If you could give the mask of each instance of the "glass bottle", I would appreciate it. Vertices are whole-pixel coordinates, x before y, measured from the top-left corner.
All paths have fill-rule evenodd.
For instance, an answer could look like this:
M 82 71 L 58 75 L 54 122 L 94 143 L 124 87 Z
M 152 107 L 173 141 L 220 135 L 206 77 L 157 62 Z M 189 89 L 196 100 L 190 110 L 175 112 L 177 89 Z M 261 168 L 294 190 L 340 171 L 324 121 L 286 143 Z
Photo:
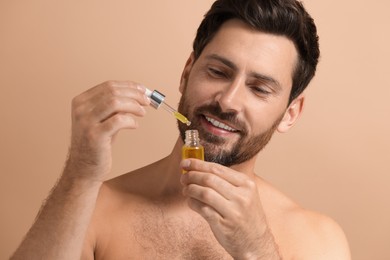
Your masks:
M 199 135 L 197 130 L 186 130 L 185 135 L 185 143 L 182 148 L 182 157 L 183 159 L 190 158 L 194 158 L 204 160 L 204 149 L 202 145 L 200 143 Z

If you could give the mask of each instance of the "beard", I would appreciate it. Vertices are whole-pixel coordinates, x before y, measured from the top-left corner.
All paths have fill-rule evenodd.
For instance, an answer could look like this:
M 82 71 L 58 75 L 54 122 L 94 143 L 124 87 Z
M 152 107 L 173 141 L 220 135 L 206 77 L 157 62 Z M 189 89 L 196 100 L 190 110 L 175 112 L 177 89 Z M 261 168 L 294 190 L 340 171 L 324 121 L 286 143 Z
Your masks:
M 181 137 L 184 143 L 185 135 L 185 131 L 191 129 L 195 129 L 199 131 L 200 142 L 204 148 L 205 161 L 214 162 L 228 167 L 230 166 L 239 164 L 251 159 L 255 156 L 267 145 L 276 129 L 283 117 L 283 114 L 274 122 L 270 128 L 255 136 L 249 136 L 245 123 L 239 119 L 236 112 L 223 112 L 219 104 L 218 103 L 210 104 L 195 108 L 191 112 L 189 103 L 185 93 L 185 88 L 179 103 L 178 111 L 187 117 L 192 122 L 190 127 L 184 124 L 178 122 L 178 126 Z M 239 135 L 239 139 L 235 143 L 231 144 L 230 140 L 220 136 L 215 135 L 205 130 L 202 126 L 201 120 L 206 120 L 204 115 L 205 113 L 219 119 L 229 123 L 241 130 L 235 133 Z

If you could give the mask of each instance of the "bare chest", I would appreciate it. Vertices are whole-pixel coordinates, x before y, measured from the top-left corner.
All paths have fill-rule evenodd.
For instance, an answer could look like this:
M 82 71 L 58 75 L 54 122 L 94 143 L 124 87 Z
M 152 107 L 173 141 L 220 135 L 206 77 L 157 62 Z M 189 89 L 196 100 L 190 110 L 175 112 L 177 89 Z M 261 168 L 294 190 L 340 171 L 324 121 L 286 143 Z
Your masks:
M 97 250 L 95 255 L 97 259 L 200 259 L 204 260 L 211 259 L 232 259 L 220 245 L 215 238 L 207 222 L 195 213 L 182 213 L 165 211 L 160 208 L 152 208 L 144 209 L 133 212 L 132 217 L 126 218 L 119 218 L 110 223 L 110 230 L 102 240 L 101 250 Z

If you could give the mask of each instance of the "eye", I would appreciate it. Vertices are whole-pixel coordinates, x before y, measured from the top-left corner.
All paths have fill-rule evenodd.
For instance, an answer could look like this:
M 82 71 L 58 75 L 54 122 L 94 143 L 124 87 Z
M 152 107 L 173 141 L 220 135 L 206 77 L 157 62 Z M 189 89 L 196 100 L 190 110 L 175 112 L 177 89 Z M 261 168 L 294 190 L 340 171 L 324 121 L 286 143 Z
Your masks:
M 250 87 L 255 94 L 260 95 L 268 95 L 272 93 L 263 86 L 259 86 L 255 85 L 256 86 L 252 86 Z
M 224 72 L 220 70 L 215 68 L 210 67 L 208 68 L 208 72 L 212 77 L 219 78 L 226 78 L 227 76 Z

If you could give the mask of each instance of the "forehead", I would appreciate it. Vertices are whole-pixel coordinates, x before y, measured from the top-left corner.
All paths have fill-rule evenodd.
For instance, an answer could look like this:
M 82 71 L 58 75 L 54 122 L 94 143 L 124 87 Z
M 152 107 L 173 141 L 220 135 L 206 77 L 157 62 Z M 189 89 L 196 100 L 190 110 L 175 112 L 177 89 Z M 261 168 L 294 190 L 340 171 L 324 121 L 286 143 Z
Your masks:
M 298 55 L 295 46 L 292 41 L 286 37 L 262 32 L 254 29 L 250 27 L 241 21 L 236 19 L 232 19 L 224 23 L 210 42 L 206 45 L 199 58 L 200 59 L 213 55 L 219 55 L 229 60 L 235 64 L 239 70 L 250 73 L 250 72 L 259 73 L 275 78 L 283 87 L 291 89 L 293 72 L 296 64 Z

